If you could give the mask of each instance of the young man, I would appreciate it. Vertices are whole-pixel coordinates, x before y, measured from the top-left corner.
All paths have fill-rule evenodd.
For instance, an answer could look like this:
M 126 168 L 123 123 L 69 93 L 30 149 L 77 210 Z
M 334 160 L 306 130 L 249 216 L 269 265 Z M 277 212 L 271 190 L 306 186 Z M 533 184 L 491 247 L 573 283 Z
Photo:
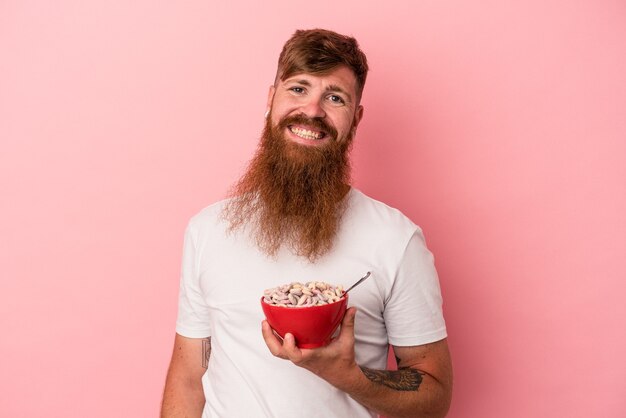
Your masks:
M 400 212 L 370 198 L 349 185 L 349 149 L 364 111 L 360 101 L 368 69 L 366 58 L 354 39 L 326 30 L 297 31 L 285 45 L 279 59 L 276 80 L 269 90 L 265 127 L 259 148 L 243 178 L 238 182 L 230 199 L 205 208 L 191 220 L 186 232 L 174 352 L 167 377 L 161 417 L 375 417 L 378 413 L 391 417 L 438 417 L 446 415 L 451 397 L 452 376 L 439 286 L 432 255 L 425 246 L 421 230 Z M 373 275 L 350 294 L 350 305 L 337 336 L 326 348 L 299 349 L 290 333 L 281 341 L 263 319 L 259 301 L 264 289 L 291 282 L 316 280 L 348 286 L 369 270 Z M 399 369 L 394 371 L 385 370 L 389 343 L 393 346 Z

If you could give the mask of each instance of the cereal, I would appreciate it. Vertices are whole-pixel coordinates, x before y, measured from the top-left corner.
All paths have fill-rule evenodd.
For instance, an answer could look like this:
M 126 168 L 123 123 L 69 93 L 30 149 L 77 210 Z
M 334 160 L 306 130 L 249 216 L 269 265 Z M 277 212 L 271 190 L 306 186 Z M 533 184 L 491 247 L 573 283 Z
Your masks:
M 306 283 L 295 282 L 288 284 L 265 290 L 263 299 L 267 304 L 279 306 L 292 307 L 303 307 L 324 305 L 338 301 L 344 297 L 344 290 L 342 285 L 335 286 L 324 282 L 311 281 Z

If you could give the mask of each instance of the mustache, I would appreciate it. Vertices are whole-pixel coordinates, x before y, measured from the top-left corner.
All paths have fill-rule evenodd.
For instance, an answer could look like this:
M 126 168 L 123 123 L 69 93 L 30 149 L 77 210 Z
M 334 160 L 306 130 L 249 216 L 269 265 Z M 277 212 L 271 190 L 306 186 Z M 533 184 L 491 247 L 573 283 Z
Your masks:
M 333 139 L 337 139 L 337 130 L 326 122 L 323 118 L 310 118 L 303 114 L 299 114 L 295 115 L 287 116 L 280 120 L 278 126 L 281 131 L 286 128 L 290 125 L 294 125 L 296 124 L 305 126 L 314 130 L 322 131 Z

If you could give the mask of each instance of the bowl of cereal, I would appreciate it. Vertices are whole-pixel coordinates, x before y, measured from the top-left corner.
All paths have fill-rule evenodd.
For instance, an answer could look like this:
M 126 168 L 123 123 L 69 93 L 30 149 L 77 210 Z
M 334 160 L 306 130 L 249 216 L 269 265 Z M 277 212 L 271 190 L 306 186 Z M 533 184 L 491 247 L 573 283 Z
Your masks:
M 341 286 L 334 286 L 324 282 L 312 281 L 305 283 L 295 282 L 265 290 L 261 302 L 262 309 L 269 324 L 282 339 L 287 332 L 294 335 L 296 343 L 299 348 L 315 348 L 327 345 L 343 318 L 347 308 L 348 295 Z

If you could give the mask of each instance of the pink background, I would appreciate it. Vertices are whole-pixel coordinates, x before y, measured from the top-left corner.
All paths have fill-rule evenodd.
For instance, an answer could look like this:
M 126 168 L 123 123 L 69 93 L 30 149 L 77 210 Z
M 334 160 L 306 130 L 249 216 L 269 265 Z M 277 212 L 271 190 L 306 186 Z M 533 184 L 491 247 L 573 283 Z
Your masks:
M 0 347 L 0 417 L 156 417 L 173 340 L 182 234 L 188 218 L 204 206 L 224 196 L 251 156 L 262 126 L 266 95 L 282 44 L 296 28 L 325 27 L 356 36 L 370 59 L 371 71 L 363 101 L 365 114 L 354 149 L 354 181 L 363 191 L 404 211 L 423 228 L 440 272 L 455 373 L 455 391 L 450 417 L 626 417 L 625 305 L 626 245 L 626 6 L 623 1 L 384 1 L 366 6 L 362 1 L 258 2 L 207 2 L 13 1 L 0 1 L 0 316 L 2 336 Z

